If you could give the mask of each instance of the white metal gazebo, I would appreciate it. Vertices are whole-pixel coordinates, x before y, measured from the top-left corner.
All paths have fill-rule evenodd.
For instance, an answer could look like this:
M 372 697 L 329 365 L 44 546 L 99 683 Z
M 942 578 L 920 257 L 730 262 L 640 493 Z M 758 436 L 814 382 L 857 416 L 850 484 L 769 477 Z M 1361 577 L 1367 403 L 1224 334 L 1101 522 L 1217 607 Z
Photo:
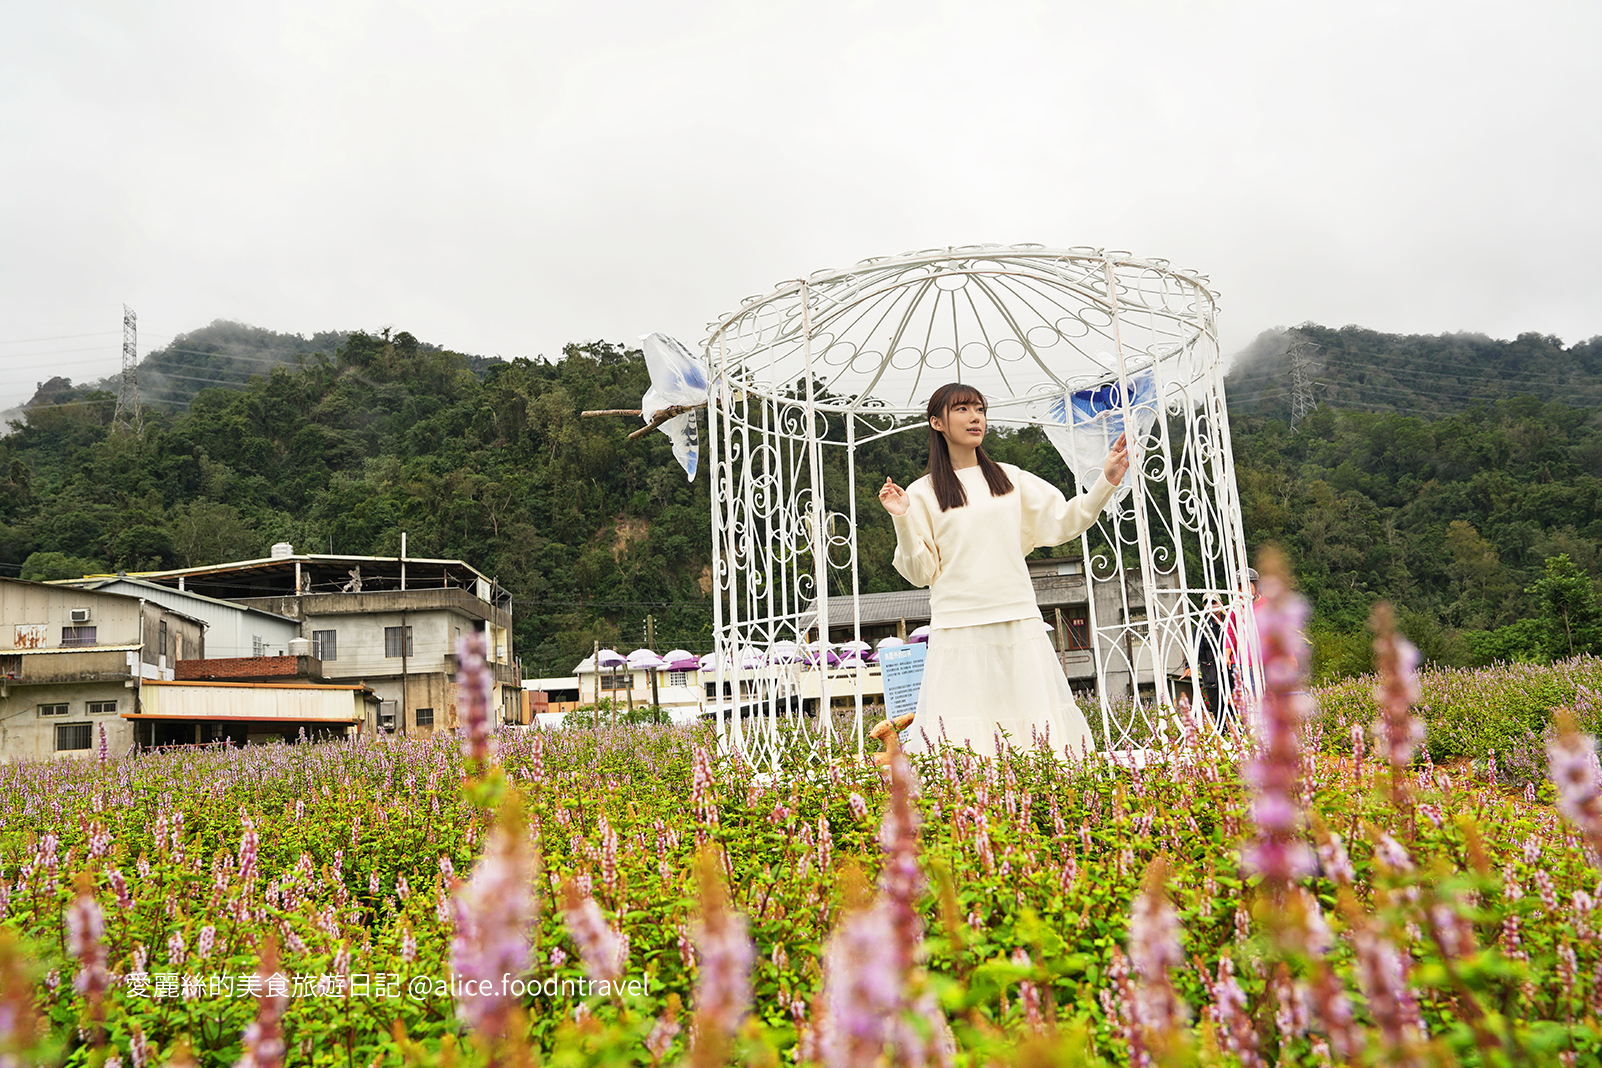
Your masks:
M 758 766 L 776 767 L 785 747 L 829 727 L 829 716 L 801 717 L 796 665 L 810 666 L 825 708 L 833 698 L 854 698 L 858 747 L 864 731 L 860 670 L 826 667 L 821 644 L 845 621 L 829 618 L 831 596 L 859 597 L 858 523 L 883 517 L 858 514 L 857 452 L 880 437 L 924 429 L 927 397 L 945 381 L 969 382 L 986 394 L 993 426 L 1041 425 L 1075 472 L 1098 470 L 1109 438 L 1127 426 L 1138 460 L 1110 511 L 1081 540 L 1088 582 L 1116 584 L 1119 609 L 1100 612 L 1089 598 L 1101 717 L 1086 711 L 1107 749 L 1141 745 L 1174 701 L 1174 681 L 1198 669 L 1220 628 L 1201 625 L 1210 596 L 1251 626 L 1243 591 L 1246 561 L 1215 324 L 1216 297 L 1204 278 L 1157 261 L 1093 249 L 982 245 L 939 249 L 876 259 L 783 284 L 711 324 L 705 350 L 712 384 L 708 407 L 717 682 L 720 735 Z M 1113 676 L 1152 680 L 1145 701 L 1108 692 Z M 852 638 L 860 639 L 860 618 L 851 619 Z

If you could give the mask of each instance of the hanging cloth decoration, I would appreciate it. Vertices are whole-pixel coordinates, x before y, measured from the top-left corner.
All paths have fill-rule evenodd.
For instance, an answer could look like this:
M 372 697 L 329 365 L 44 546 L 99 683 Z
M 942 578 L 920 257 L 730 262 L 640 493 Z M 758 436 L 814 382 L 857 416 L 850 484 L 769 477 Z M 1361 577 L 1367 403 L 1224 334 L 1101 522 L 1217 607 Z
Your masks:
M 706 369 L 679 341 L 663 333 L 642 335 L 643 349 L 651 384 L 641 401 L 642 417 L 649 424 L 661 410 L 677 406 L 706 405 L 709 393 Z M 657 428 L 670 439 L 674 458 L 686 472 L 689 480 L 693 481 L 697 467 L 699 448 L 699 431 L 696 410 L 691 410 L 672 417 Z
M 1101 473 L 1108 453 L 1119 435 L 1128 431 L 1131 457 L 1137 456 L 1137 443 L 1149 433 L 1158 412 L 1157 384 L 1154 368 L 1149 367 L 1126 374 L 1129 395 L 1126 405 L 1121 384 L 1115 381 L 1086 389 L 1050 395 L 1034 405 L 1031 414 L 1040 421 L 1047 436 L 1073 474 L 1078 486 L 1083 489 L 1093 485 Z M 1108 502 L 1109 515 L 1118 501 L 1131 492 L 1132 481 L 1127 478 Z M 1132 426 L 1125 427 L 1125 411 L 1131 416 Z

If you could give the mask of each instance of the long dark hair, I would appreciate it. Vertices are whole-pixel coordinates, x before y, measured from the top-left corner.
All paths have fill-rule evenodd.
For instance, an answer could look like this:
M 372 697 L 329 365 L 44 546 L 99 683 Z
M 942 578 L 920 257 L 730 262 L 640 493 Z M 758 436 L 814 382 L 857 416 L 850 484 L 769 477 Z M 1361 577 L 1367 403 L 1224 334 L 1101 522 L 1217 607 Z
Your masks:
M 929 474 L 941 511 L 965 506 L 967 502 L 965 490 L 952 465 L 948 444 L 943 434 L 929 426 Z M 960 383 L 950 383 L 937 389 L 929 400 L 926 414 L 928 418 L 946 421 L 949 408 L 958 404 L 987 406 L 982 394 L 972 386 Z M 980 445 L 976 452 L 977 460 L 993 496 L 1002 496 L 1013 491 L 1014 485 L 1000 465 L 989 458 Z

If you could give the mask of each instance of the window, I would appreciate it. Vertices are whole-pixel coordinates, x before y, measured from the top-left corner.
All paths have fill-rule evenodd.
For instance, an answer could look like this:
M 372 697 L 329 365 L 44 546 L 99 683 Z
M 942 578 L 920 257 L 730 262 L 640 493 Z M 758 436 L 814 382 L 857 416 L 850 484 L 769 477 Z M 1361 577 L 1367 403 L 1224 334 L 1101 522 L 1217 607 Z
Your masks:
M 91 715 L 104 715 L 115 714 L 117 710 L 118 702 L 114 700 L 110 701 L 91 701 L 87 703 L 87 712 Z
M 322 661 L 332 661 L 337 660 L 337 631 L 333 630 L 312 631 L 312 656 Z
M 16 678 L 21 675 L 22 657 L 19 653 L 18 655 L 0 655 L 0 677 L 9 678 Z
M 168 624 L 164 619 L 158 623 L 158 633 L 157 650 L 158 656 L 165 657 L 168 653 L 168 647 L 169 631 Z
M 89 646 L 96 644 L 97 636 L 97 628 L 93 626 L 70 626 L 62 628 L 62 645 L 66 647 Z
M 633 674 L 623 674 L 601 675 L 600 685 L 603 690 L 631 690 L 633 685 Z
M 1090 648 L 1088 633 L 1087 618 L 1078 616 L 1069 616 L 1068 621 L 1066 643 L 1067 648 L 1079 650 Z
M 38 706 L 38 713 L 40 717 L 51 717 L 58 716 L 63 717 L 68 715 L 69 705 L 65 703 L 57 704 L 42 704 Z
M 671 686 L 684 686 L 688 685 L 688 672 L 680 671 L 673 671 L 668 673 L 668 684 Z
M 432 727 L 434 723 L 434 710 L 431 708 L 416 708 L 414 718 L 416 726 L 421 727 Z
M 259 635 L 252 635 L 253 656 L 258 658 L 265 656 L 266 648 L 263 638 Z
M 56 751 L 88 750 L 93 747 L 93 733 L 91 724 L 84 723 L 80 724 L 60 724 L 56 726 Z
M 378 721 L 378 729 L 392 734 L 396 728 L 396 719 L 398 702 L 392 701 L 381 701 L 379 706 Z
M 384 631 L 385 650 L 384 654 L 386 658 L 408 657 L 414 655 L 412 628 L 408 627 L 386 627 Z

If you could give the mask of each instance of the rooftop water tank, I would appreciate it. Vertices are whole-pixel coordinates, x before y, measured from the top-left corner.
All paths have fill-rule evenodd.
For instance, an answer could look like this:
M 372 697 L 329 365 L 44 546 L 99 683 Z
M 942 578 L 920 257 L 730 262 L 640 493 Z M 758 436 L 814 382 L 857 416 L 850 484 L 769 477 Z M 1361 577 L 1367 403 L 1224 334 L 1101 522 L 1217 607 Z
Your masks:
M 292 543 L 284 542 L 274 544 L 271 548 L 271 558 L 285 558 L 293 556 L 294 552 Z

